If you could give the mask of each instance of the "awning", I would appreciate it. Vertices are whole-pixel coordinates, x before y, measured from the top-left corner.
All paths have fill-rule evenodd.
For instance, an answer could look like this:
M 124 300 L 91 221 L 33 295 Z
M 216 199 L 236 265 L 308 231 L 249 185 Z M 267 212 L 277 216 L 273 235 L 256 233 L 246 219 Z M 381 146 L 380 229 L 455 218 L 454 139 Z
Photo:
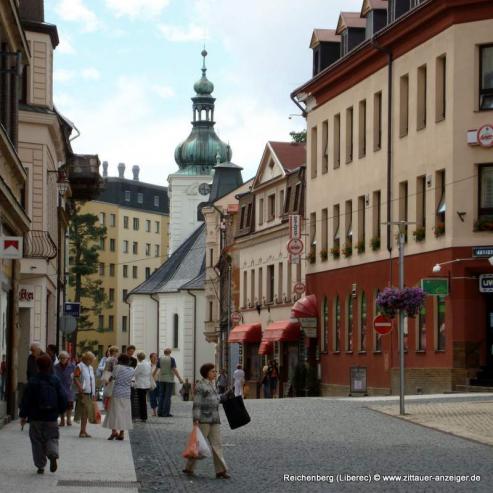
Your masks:
M 270 342 L 292 342 L 300 340 L 300 324 L 291 320 L 285 320 L 272 323 L 268 326 L 264 332 L 262 337 L 263 341 Z
M 262 338 L 262 329 L 260 323 L 254 323 L 252 324 L 244 324 L 236 326 L 233 328 L 229 335 L 228 340 L 229 343 L 259 343 Z
M 259 349 L 258 354 L 261 355 L 268 355 L 273 353 L 274 346 L 273 342 L 264 340 L 262 340 Z
M 304 297 L 298 300 L 293 306 L 291 313 L 291 318 L 300 318 L 317 317 L 318 315 L 317 301 L 316 296 L 312 294 Z

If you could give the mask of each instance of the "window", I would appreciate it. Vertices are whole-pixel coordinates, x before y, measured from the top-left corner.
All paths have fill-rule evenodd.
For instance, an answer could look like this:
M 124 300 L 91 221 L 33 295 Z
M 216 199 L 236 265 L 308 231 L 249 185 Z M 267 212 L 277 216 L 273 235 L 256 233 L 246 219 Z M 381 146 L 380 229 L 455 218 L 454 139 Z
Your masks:
M 252 203 L 249 203 L 247 207 L 246 224 L 246 226 L 250 227 L 251 223 L 252 209 Z
M 400 106 L 399 129 L 399 136 L 402 137 L 408 135 L 409 117 L 409 74 L 400 77 Z
M 128 240 L 123 240 L 123 245 L 122 252 L 124 253 L 128 253 L 129 249 L 129 244 Z
M 352 339 L 353 335 L 353 298 L 352 294 L 348 295 L 346 306 L 347 307 L 346 322 L 346 345 L 345 350 L 350 353 L 353 349 Z
M 150 256 L 151 254 L 151 245 L 150 243 L 146 243 L 145 250 L 145 254 L 146 256 Z
M 276 208 L 276 194 L 272 194 L 268 196 L 268 221 L 270 221 L 274 220 L 275 216 Z
M 111 227 L 115 227 L 116 225 L 116 215 L 114 214 L 110 214 L 110 225 Z
M 446 55 L 442 55 L 436 59 L 436 78 L 435 113 L 435 117 L 437 122 L 445 119 L 446 115 Z
M 445 232 L 446 206 L 445 174 L 445 170 L 441 170 L 436 172 L 436 176 L 435 181 L 436 184 L 435 189 L 436 211 L 435 226 L 435 236 L 442 236 Z
M 129 229 L 129 218 L 128 216 L 124 216 L 124 222 L 123 220 L 124 225 L 124 229 Z
M 105 238 L 100 238 L 99 241 L 99 249 L 103 251 L 105 250 Z
M 126 278 L 128 277 L 128 265 L 123 265 L 123 277 Z
M 367 324 L 367 303 L 366 294 L 362 290 L 360 298 L 360 338 L 359 336 L 360 347 L 359 348 L 360 352 L 366 352 L 366 346 Z
M 109 291 L 109 301 L 112 302 L 114 301 L 115 296 L 115 292 L 114 288 L 110 288 Z
M 209 312 L 208 321 L 213 321 L 213 302 L 211 301 L 209 301 Z
M 493 45 L 480 46 L 480 101 L 479 106 L 480 110 L 489 110 L 493 109 Z
M 427 71 L 426 64 L 418 68 L 417 81 L 417 131 L 426 128 L 427 118 L 426 106 L 427 104 Z
M 302 190 L 301 183 L 297 183 L 295 189 L 295 195 L 293 211 L 294 213 L 299 212 L 300 212 L 301 196 Z
M 210 267 L 214 267 L 214 250 L 215 249 L 211 248 L 209 250 L 209 265 Z
M 245 270 L 243 273 L 243 298 L 242 296 L 243 302 L 243 307 L 245 308 L 247 305 L 247 282 L 248 282 L 247 278 L 248 272 Z
M 99 215 L 99 221 L 100 225 L 104 226 L 105 224 L 105 218 L 106 216 L 104 212 L 100 212 Z
M 336 114 L 334 117 L 333 135 L 334 143 L 333 154 L 334 152 L 334 159 L 333 168 L 336 169 L 340 167 L 340 147 L 341 141 L 340 143 L 341 138 L 340 119 L 340 114 Z
M 283 285 L 284 281 L 283 270 L 284 265 L 281 261 L 278 265 L 278 279 L 277 298 L 277 302 L 281 304 L 283 297 Z
M 417 329 L 416 340 L 416 349 L 419 351 L 426 351 L 426 309 L 424 305 L 420 309 L 416 325 Z
M 359 101 L 359 115 L 358 134 L 359 132 L 358 139 L 358 154 L 359 158 L 363 158 L 366 154 L 366 100 Z
M 160 225 L 159 221 L 155 221 L 155 233 L 160 233 Z
M 493 219 L 493 165 L 484 165 L 479 167 L 479 192 L 478 221 L 490 220 Z
M 408 222 L 408 181 L 403 182 L 399 183 L 399 221 Z M 407 223 L 404 227 L 405 240 L 407 243 L 408 231 L 408 227 Z
M 133 254 L 138 254 L 138 242 L 133 242 L 132 246 L 132 250 Z
M 424 233 L 426 226 L 426 176 L 421 176 L 417 178 L 416 205 L 416 214 L 417 230 L 420 229 Z
M 145 270 L 145 277 L 146 281 L 150 276 L 151 274 L 151 270 L 150 267 L 146 267 Z
M 99 315 L 98 318 L 98 329 L 100 330 L 104 330 L 104 315 Z
M 139 204 L 143 204 L 143 193 L 140 193 L 140 191 L 137 195 L 137 201 Z
M 325 120 L 322 125 L 322 168 L 321 170 L 322 174 L 328 173 L 328 120 Z
M 151 230 L 151 222 L 150 220 L 146 220 L 145 223 L 145 232 L 150 232 Z
M 351 107 L 346 110 L 346 164 L 352 162 L 353 158 L 353 107 Z
M 246 209 L 246 205 L 242 205 L 241 207 L 240 222 L 240 229 L 242 229 L 245 227 Z
M 275 276 L 274 265 L 270 265 L 268 266 L 267 267 L 267 301 L 268 303 L 272 303 L 274 299 L 274 294 Z
M 334 351 L 339 353 L 340 349 L 340 325 L 341 321 L 340 306 L 340 301 L 337 295 L 334 301 Z
M 373 225 L 372 232 L 373 236 L 372 241 L 372 249 L 377 250 L 376 246 L 379 245 L 381 237 L 381 192 L 376 190 L 373 194 Z
M 322 210 L 321 229 L 321 255 L 326 257 L 328 252 L 327 253 L 328 245 L 328 209 L 326 208 Z
M 132 274 L 134 279 L 138 278 L 138 268 L 137 266 L 133 266 L 132 269 Z
M 109 275 L 112 277 L 114 277 L 115 273 L 115 264 L 111 263 L 109 266 Z
M 284 190 L 280 190 L 279 197 L 279 208 L 278 210 L 281 215 L 284 209 Z
M 327 297 L 324 297 L 322 305 L 321 316 L 322 324 L 321 328 L 320 341 L 320 352 L 328 352 L 328 336 L 329 338 L 328 329 L 328 302 Z
M 359 196 L 358 199 L 358 208 L 357 212 L 358 224 L 358 242 L 357 247 L 360 254 L 365 251 L 366 243 L 366 201 L 365 196 Z
M 114 317 L 113 315 L 109 315 L 108 320 L 108 330 L 112 332 L 114 329 Z
M 340 208 L 339 204 L 333 205 L 333 256 L 338 257 L 340 253 Z
M 374 95 L 374 102 L 373 125 L 373 143 L 374 151 L 380 150 L 382 146 L 382 92 L 380 91 Z
M 156 195 L 154 197 L 154 205 L 155 207 L 159 207 L 160 201 L 159 202 L 159 197 L 160 196 Z
M 110 251 L 115 252 L 116 248 L 116 243 L 115 239 L 110 239 L 110 245 L 109 243 L 110 249 Z
M 128 294 L 128 290 L 127 289 L 123 289 L 122 292 L 122 301 L 126 302 L 125 301 L 126 299 Z
M 315 178 L 317 175 L 317 149 L 318 145 L 317 138 L 317 127 L 313 127 L 311 130 L 310 149 L 310 159 L 311 179 Z
M 316 259 L 316 252 L 317 238 L 316 223 L 317 221 L 315 212 L 314 212 L 310 214 L 310 235 L 309 240 L 310 238 L 310 249 L 309 254 L 313 261 Z
M 258 299 L 259 303 L 262 303 L 263 301 L 263 271 L 262 267 L 259 268 L 258 279 Z
M 155 245 L 155 257 L 159 257 L 160 255 L 160 245 Z
M 445 315 L 445 311 L 446 305 L 444 296 L 437 296 L 436 299 L 437 308 L 436 313 L 436 351 L 444 351 L 446 342 L 446 334 Z
M 284 209 L 283 209 L 285 213 L 289 212 L 290 208 L 291 194 L 291 186 L 288 186 L 286 192 L 286 196 L 284 205 Z
M 352 201 L 350 200 L 345 202 L 345 224 L 346 228 L 345 233 L 345 239 L 346 243 L 345 248 L 352 248 L 353 240 L 353 236 L 352 213 Z
M 251 280 L 250 289 L 250 299 L 252 304 L 252 306 L 255 300 L 255 269 L 251 269 L 251 277 L 250 282 Z
M 173 317 L 173 348 L 178 348 L 179 346 L 179 340 L 178 342 L 179 336 L 179 318 L 178 314 L 174 314 Z
M 105 274 L 105 264 L 103 263 L 99 263 L 99 274 L 100 276 L 104 276 Z
M 127 316 L 122 316 L 122 332 L 127 332 Z
M 133 218 L 133 229 L 134 231 L 138 231 L 139 229 L 139 218 Z
M 129 191 L 125 191 L 125 200 L 126 202 L 130 202 L 131 200 L 131 192 Z

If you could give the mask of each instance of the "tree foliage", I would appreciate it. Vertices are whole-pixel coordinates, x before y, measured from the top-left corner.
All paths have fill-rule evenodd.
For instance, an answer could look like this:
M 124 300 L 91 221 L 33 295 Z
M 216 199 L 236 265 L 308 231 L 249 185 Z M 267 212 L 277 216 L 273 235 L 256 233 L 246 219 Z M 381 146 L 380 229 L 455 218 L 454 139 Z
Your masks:
M 292 142 L 297 143 L 306 143 L 307 135 L 307 131 L 305 130 L 301 130 L 303 131 L 297 132 L 294 131 L 290 132 L 291 139 L 292 137 Z

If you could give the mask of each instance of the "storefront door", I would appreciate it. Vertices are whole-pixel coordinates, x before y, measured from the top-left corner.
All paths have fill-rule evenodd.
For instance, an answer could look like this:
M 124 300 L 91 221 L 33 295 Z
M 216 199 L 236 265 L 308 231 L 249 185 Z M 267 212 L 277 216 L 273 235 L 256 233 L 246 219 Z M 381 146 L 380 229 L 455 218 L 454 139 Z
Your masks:
M 487 330 L 486 339 L 486 352 L 487 350 L 486 359 L 487 373 L 493 374 L 493 294 L 487 294 L 486 297 L 486 314 L 487 318 L 486 323 L 486 332 Z

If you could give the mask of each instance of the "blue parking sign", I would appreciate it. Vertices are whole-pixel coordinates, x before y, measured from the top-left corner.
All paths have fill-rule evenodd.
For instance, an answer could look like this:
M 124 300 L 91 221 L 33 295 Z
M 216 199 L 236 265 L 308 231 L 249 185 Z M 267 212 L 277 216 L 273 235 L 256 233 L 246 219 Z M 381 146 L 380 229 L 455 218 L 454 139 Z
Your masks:
M 64 314 L 66 315 L 70 315 L 75 318 L 79 318 L 80 316 L 80 302 L 65 302 L 64 305 Z

